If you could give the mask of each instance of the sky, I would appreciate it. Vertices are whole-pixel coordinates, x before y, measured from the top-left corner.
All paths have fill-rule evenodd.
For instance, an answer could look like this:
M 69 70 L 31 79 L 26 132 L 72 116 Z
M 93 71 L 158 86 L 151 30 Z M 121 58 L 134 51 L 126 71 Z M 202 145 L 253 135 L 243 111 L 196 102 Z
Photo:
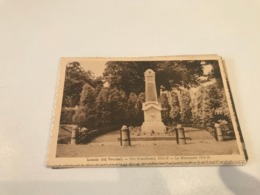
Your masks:
M 210 65 L 205 65 L 203 66 L 203 70 L 204 74 L 209 74 L 212 70 L 212 65 L 208 64 Z
M 89 71 L 87 70 L 91 70 L 94 74 L 95 77 L 102 76 L 102 72 L 103 74 L 105 67 L 105 63 L 108 61 L 100 60 L 78 60 L 78 61 L 84 70 Z

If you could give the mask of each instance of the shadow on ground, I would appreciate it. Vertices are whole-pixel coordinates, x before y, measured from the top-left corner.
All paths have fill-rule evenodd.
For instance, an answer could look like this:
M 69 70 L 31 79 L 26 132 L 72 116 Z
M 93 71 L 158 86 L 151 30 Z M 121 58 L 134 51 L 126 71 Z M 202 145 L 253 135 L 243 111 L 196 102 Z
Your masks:
M 234 194 L 239 195 L 249 194 L 252 195 L 256 194 L 260 194 L 260 181 L 256 178 L 244 172 L 243 172 L 238 168 L 234 166 L 230 166 L 228 167 L 221 167 L 219 168 L 219 172 L 220 176 L 227 188 L 229 188 Z

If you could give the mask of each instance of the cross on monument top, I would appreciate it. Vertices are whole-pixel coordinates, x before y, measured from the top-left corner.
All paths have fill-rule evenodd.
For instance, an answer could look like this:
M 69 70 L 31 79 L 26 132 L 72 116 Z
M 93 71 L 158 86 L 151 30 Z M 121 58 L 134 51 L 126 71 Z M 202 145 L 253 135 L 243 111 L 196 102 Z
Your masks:
M 155 72 L 151 69 L 147 69 L 145 72 L 145 76 L 155 76 Z

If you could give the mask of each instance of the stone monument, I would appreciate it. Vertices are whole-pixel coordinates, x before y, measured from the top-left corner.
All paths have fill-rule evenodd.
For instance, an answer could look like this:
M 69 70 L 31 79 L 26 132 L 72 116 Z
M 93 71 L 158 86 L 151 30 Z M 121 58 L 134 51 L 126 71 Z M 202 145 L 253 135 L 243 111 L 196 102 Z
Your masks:
M 141 127 L 141 131 L 149 133 L 153 132 L 158 133 L 163 132 L 167 129 L 166 128 L 162 121 L 161 112 L 162 109 L 160 104 L 158 103 L 157 96 L 155 80 L 155 73 L 153 70 L 150 69 L 146 70 L 144 74 L 145 76 L 145 101 L 142 106 L 142 110 L 144 111 L 144 121 Z

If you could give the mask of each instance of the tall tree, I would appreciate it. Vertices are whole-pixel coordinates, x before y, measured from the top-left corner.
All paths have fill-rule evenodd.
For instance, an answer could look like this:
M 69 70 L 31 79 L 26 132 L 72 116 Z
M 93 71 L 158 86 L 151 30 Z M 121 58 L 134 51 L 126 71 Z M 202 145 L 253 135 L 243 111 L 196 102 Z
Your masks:
M 94 128 L 97 126 L 96 119 L 96 98 L 95 93 L 96 95 L 94 88 L 89 85 L 90 84 L 85 84 L 80 95 L 80 104 L 78 109 L 73 117 L 76 124 L 81 125 L 79 126 L 84 126 L 88 128 Z
M 106 88 L 102 88 L 99 93 L 96 100 L 96 113 L 97 111 L 96 120 L 99 127 L 103 127 L 106 126 L 111 125 L 112 114 L 111 111 L 111 106 L 109 100 L 109 95 L 110 89 Z
M 198 60 L 190 61 L 184 60 L 186 61 L 163 61 L 158 64 L 158 67 L 156 71 L 157 72 L 157 76 L 158 86 L 163 86 L 165 89 L 170 91 L 173 88 L 178 88 L 180 87 L 189 88 L 198 86 L 200 83 L 200 79 L 199 79 L 203 74 L 203 64 L 206 62 Z
M 118 61 L 111 61 L 107 62 L 104 74 L 105 79 L 109 83 L 111 87 L 116 87 L 125 91 L 128 96 L 132 92 L 138 94 L 144 91 L 145 84 L 144 79 L 144 72 L 148 69 L 153 69 L 156 73 L 156 86 L 157 92 L 159 95 L 159 91 L 162 85 L 165 90 L 170 90 L 174 87 L 178 87 L 182 86 L 186 88 L 189 88 L 194 86 L 198 86 L 200 81 L 199 77 L 203 75 L 203 63 L 205 62 L 199 61 L 153 61 L 149 62 L 139 61 L 132 62 Z
M 87 114 L 85 109 L 84 106 L 79 106 L 76 111 L 72 118 L 73 122 L 74 123 L 80 127 L 86 127 Z
M 221 114 L 225 116 L 229 119 L 230 122 L 231 120 L 230 113 L 227 100 L 226 97 L 226 96 L 225 92 L 223 88 L 220 88 L 219 91 L 220 102 L 219 107 L 221 109 L 216 108 L 215 111 L 216 114 Z
M 155 69 L 156 65 L 156 64 L 152 62 L 151 63 L 143 62 L 138 62 L 128 61 L 130 62 L 122 61 L 110 61 L 106 63 L 106 67 L 103 74 L 105 78 L 110 85 L 111 88 L 117 88 L 122 90 L 126 92 L 128 96 L 131 92 L 135 93 L 139 93 L 144 91 L 144 73 L 146 69 L 151 68 Z
M 144 114 L 142 108 L 142 106 L 145 101 L 145 94 L 146 93 L 142 92 L 138 95 L 137 103 L 136 101 L 136 106 L 138 111 L 137 118 L 137 124 L 140 125 L 144 122 Z
M 136 125 L 138 123 L 137 119 L 138 115 L 138 111 L 139 111 L 137 106 L 137 102 L 138 98 L 136 94 L 132 92 L 131 92 L 128 99 L 127 104 L 127 119 L 128 123 L 132 125 Z
M 191 103 L 192 117 L 193 126 L 195 127 L 199 127 L 201 126 L 200 121 L 201 123 L 200 119 L 199 114 L 199 105 L 198 107 L 199 101 L 202 101 L 202 98 L 198 95 L 202 95 L 200 90 L 198 90 L 199 89 L 201 88 L 198 88 L 197 91 L 195 90 L 193 91 L 193 95 L 191 99 Z
M 72 107 L 76 106 L 79 102 L 80 98 L 80 94 L 82 90 L 82 88 L 85 83 L 89 84 L 90 86 L 94 86 L 94 79 L 93 75 L 91 71 L 86 71 L 81 67 L 79 62 L 71 62 L 66 65 L 65 81 L 64 85 L 63 100 L 63 106 Z
M 212 115 L 212 111 L 210 103 L 210 98 L 212 98 L 208 96 L 208 91 L 207 87 L 203 87 L 203 86 L 199 88 L 196 94 L 196 98 L 197 106 L 196 104 L 197 109 L 196 120 L 200 125 L 202 127 L 206 127 L 206 123 L 207 124 L 211 121 L 213 116 Z
M 212 112 L 214 122 L 216 122 L 221 119 L 223 120 L 227 120 L 229 123 L 231 119 L 228 107 L 227 99 L 226 101 L 226 95 L 224 91 L 223 87 L 220 86 L 219 83 L 216 82 L 215 84 L 209 86 L 208 89 L 208 95 L 210 98 L 210 103 L 211 107 L 213 114 Z
M 192 114 L 193 122 L 196 124 L 200 124 L 201 127 L 212 126 L 216 122 L 221 119 L 230 122 L 230 116 L 224 90 L 217 82 L 210 85 L 202 86 L 201 87 L 197 89 L 196 93 L 194 95 L 194 100 L 192 100 Z
M 126 119 L 126 111 L 127 97 L 124 91 L 123 91 L 115 88 L 110 90 L 108 101 L 109 101 L 111 108 L 112 117 L 111 118 L 111 123 L 114 125 L 120 125 L 124 123 Z
M 175 91 L 171 91 L 170 94 L 170 104 L 171 108 L 170 112 L 170 116 L 175 124 L 180 122 L 180 106 L 179 102 L 178 95 Z
M 181 100 L 180 107 L 180 119 L 182 123 L 186 124 L 190 124 L 191 122 L 192 115 L 191 108 L 190 104 L 191 102 L 190 92 L 187 90 L 183 90 L 183 88 L 180 92 L 180 102 Z
M 163 124 L 170 125 L 171 120 L 170 119 L 170 113 L 171 107 L 168 100 L 167 94 L 163 93 L 162 95 L 161 93 L 160 100 L 161 105 L 162 109 L 162 121 L 165 123 Z

